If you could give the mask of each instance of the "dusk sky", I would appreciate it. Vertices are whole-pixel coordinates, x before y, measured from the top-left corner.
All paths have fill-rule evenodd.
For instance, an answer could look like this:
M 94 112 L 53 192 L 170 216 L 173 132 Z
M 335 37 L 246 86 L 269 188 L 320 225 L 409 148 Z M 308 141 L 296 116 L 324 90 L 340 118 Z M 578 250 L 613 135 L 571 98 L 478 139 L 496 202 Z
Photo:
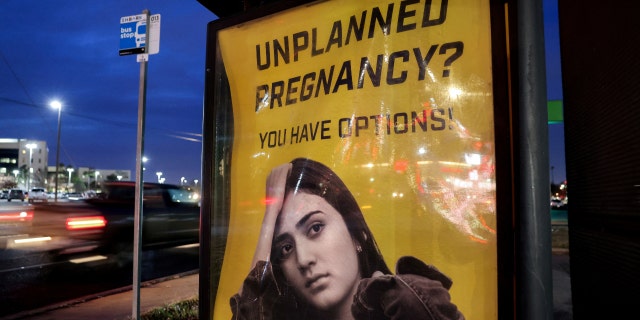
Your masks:
M 145 147 L 146 165 L 145 180 L 154 180 L 159 170 L 168 183 L 179 184 L 181 176 L 189 180 L 200 179 L 206 25 L 218 18 L 196 0 L 133 0 L 83 1 L 62 0 L 50 1 L 20 0 L 1 0 L 0 6 L 0 138 L 46 140 L 49 150 L 49 165 L 55 165 L 57 125 L 57 112 L 48 105 L 57 98 L 62 104 L 60 163 L 77 167 L 89 167 L 97 169 L 126 169 L 135 177 L 135 167 L 139 74 L 140 66 L 135 56 L 119 56 L 120 17 L 141 14 L 144 9 L 161 16 L 160 53 L 150 56 L 148 66 Z M 562 100 L 556 0 L 544 0 L 547 52 L 548 100 Z M 563 125 L 550 125 L 550 165 L 555 167 L 553 180 L 557 182 L 565 179 Z
M 120 17 L 140 14 L 145 9 L 161 16 L 160 53 L 150 56 L 148 66 L 145 147 L 145 156 L 149 159 L 145 166 L 145 180 L 157 179 L 156 172 L 162 171 L 167 183 L 179 184 L 182 176 L 189 180 L 200 179 L 201 138 L 204 84 L 204 71 L 207 23 L 218 18 L 197 1 L 171 0 L 156 1 L 124 0 L 94 1 L 61 0 L 51 1 L 18 0 L 2 0 L 0 4 L 0 100 L 1 111 L 0 138 L 22 138 L 46 141 L 49 148 L 49 165 L 55 164 L 57 125 L 57 111 L 48 106 L 56 98 L 62 103 L 60 162 L 77 167 L 89 167 L 99 169 L 128 169 L 135 176 L 139 73 L 140 65 L 134 56 L 119 56 Z

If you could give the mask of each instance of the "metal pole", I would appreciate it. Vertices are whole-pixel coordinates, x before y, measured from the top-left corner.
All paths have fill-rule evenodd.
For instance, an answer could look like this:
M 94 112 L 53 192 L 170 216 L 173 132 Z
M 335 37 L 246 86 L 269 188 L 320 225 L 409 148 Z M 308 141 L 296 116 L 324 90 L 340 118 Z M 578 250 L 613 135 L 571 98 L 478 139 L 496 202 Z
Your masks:
M 146 106 L 146 94 L 147 57 L 144 57 L 140 63 L 138 113 L 138 126 L 137 141 L 136 164 L 136 181 L 135 185 L 136 189 L 135 200 L 134 229 L 133 258 L 133 290 L 132 313 L 132 320 L 140 319 L 140 279 L 141 277 L 140 260 L 143 214 L 143 174 L 142 159 L 144 151 L 145 110 Z M 150 11 L 146 9 L 142 11 L 146 16 L 145 56 L 149 48 Z
M 54 198 L 54 202 L 58 202 L 58 190 L 59 162 L 60 145 L 61 127 L 61 111 L 62 107 L 58 107 L 58 121 L 57 140 L 56 157 L 55 168 L 56 166 L 55 173 L 55 183 Z
M 26 145 L 29 149 L 29 163 L 27 175 L 27 192 L 30 192 L 31 173 L 32 169 L 32 148 L 31 144 Z
M 519 124 L 519 183 L 520 197 L 518 208 L 520 215 L 520 222 L 518 226 L 519 239 L 516 245 L 517 247 L 519 266 L 516 271 L 517 303 L 517 319 L 553 319 L 553 306 L 551 266 L 551 227 L 549 193 L 548 121 L 547 108 L 543 13 L 542 8 L 542 0 L 517 0 L 518 42 L 518 79 L 519 85 L 518 94 L 520 103 Z

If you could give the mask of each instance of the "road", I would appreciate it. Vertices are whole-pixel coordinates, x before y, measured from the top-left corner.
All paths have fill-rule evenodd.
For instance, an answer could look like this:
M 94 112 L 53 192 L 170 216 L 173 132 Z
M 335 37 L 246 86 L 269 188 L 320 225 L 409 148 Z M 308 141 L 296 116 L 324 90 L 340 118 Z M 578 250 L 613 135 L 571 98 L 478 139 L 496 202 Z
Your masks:
M 55 256 L 45 250 L 46 244 L 35 243 L 28 246 L 11 246 L 0 250 L 0 318 L 12 314 L 27 310 L 31 310 L 62 302 L 132 285 L 132 265 L 119 267 L 106 257 L 89 253 L 75 255 Z M 150 280 L 198 269 L 199 265 L 199 245 L 192 245 L 142 252 L 141 259 L 142 281 Z M 4 200 L 0 200 L 0 210 L 18 209 L 29 209 L 28 203 L 14 202 L 8 203 Z

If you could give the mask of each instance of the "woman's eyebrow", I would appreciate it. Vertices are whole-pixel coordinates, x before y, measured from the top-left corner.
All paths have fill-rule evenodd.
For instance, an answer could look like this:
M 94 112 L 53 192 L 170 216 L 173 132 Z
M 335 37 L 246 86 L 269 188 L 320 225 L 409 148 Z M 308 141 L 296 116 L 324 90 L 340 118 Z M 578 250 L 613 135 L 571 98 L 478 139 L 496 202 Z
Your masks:
M 306 214 L 296 223 L 295 228 L 298 229 L 302 228 L 307 221 L 314 215 L 324 213 L 320 210 L 315 210 Z M 289 233 L 284 233 L 279 235 L 274 238 L 273 243 L 274 245 L 290 237 Z
M 299 228 L 303 226 L 313 215 L 322 213 L 322 211 L 318 210 L 314 210 L 304 215 L 296 224 L 296 228 Z

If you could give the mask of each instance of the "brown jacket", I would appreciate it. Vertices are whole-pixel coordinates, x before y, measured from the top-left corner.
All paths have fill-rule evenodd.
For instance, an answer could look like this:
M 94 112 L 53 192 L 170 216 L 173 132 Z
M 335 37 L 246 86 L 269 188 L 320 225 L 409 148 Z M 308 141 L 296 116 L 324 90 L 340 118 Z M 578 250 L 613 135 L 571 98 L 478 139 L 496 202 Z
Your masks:
M 352 313 L 355 319 L 363 319 L 372 320 L 376 319 L 447 320 L 452 319 L 461 320 L 465 317 L 450 300 L 448 289 L 452 286 L 452 281 L 434 267 L 426 264 L 414 257 L 407 256 L 399 259 L 396 268 L 396 275 L 384 275 L 379 277 L 362 279 L 360 283 L 352 305 Z M 261 260 L 244 281 L 242 295 L 237 294 L 232 297 L 230 302 L 234 320 L 309 319 L 315 318 L 311 310 L 296 300 L 290 287 L 280 285 L 276 279 L 272 265 Z

